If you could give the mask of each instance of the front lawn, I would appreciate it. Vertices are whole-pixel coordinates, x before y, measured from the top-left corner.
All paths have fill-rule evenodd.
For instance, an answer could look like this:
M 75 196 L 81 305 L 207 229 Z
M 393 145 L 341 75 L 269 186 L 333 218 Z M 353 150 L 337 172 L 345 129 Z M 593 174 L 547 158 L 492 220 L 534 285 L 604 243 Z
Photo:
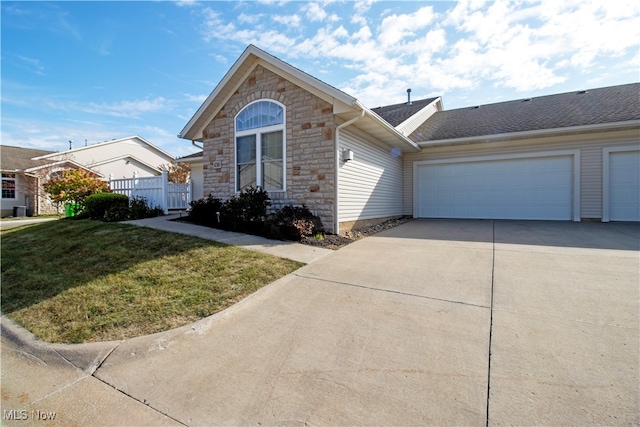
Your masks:
M 197 238 L 123 224 L 84 220 L 61 220 L 1 232 L 2 266 L 1 308 L 3 313 L 45 341 L 65 343 L 117 340 L 161 331 L 187 324 L 226 308 L 265 285 L 301 267 L 300 263 Z

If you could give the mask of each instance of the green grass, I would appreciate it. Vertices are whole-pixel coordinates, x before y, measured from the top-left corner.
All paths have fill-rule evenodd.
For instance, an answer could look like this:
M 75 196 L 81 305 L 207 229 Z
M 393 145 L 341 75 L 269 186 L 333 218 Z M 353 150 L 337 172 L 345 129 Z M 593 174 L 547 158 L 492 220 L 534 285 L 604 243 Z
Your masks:
M 300 263 L 197 238 L 128 225 L 85 220 L 62 220 L 3 231 L 1 240 L 2 272 L 1 304 L 2 312 L 43 340 L 51 342 L 70 343 L 116 340 L 158 332 L 187 324 L 226 308 L 265 285 L 301 267 Z

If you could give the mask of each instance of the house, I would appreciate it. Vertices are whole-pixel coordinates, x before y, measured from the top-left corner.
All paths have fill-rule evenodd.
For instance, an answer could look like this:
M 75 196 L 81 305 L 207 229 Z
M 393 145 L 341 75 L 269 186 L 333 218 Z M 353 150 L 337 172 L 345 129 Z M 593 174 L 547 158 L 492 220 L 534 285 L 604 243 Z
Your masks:
M 402 215 L 420 218 L 454 218 L 627 221 L 640 221 L 640 142 L 640 83 L 449 110 L 445 110 L 439 97 L 370 109 L 354 98 L 250 44 L 180 133 L 179 137 L 202 144 L 202 193 L 225 199 L 250 186 L 259 186 L 268 191 L 275 207 L 287 204 L 306 205 L 323 220 L 325 227 L 337 233 Z
M 1 146 L 2 172 L 2 195 L 1 202 L 2 216 L 10 216 L 14 214 L 14 208 L 23 209 L 27 215 L 37 214 L 55 213 L 56 209 L 41 186 L 52 177 L 64 170 L 82 168 L 102 179 L 131 177 L 135 174 L 140 177 L 155 176 L 160 175 L 163 166 L 172 162 L 175 158 L 137 135 L 57 152 L 8 146 Z
M 139 136 L 131 136 L 124 138 L 116 139 L 71 149 L 60 152 L 50 153 L 34 158 L 34 160 L 46 160 L 50 162 L 69 159 L 85 166 L 108 178 L 131 178 L 135 172 L 139 177 L 156 176 L 161 173 L 162 166 L 173 162 L 174 157 Z
M 54 153 L 50 151 L 9 146 L 0 146 L 2 178 L 1 212 L 2 216 L 20 216 L 37 214 L 56 213 L 55 208 L 44 191 L 42 185 L 62 170 L 83 168 L 96 176 L 103 178 L 100 174 L 86 168 L 72 160 L 58 160 L 52 161 L 43 159 L 39 157 Z

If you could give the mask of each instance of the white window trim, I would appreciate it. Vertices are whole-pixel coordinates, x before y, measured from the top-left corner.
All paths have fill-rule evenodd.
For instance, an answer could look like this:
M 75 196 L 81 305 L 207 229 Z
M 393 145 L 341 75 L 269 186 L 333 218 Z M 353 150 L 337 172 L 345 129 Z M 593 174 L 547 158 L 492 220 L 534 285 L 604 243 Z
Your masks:
M 610 220 L 610 154 L 620 152 L 631 152 L 640 151 L 638 145 L 625 145 L 621 146 L 603 148 L 603 154 L 602 158 L 603 160 L 602 169 L 603 173 L 602 180 L 602 217 L 601 221 L 606 223 L 611 221 Z
M 418 218 L 419 189 L 418 180 L 418 170 L 419 166 L 436 164 L 446 164 L 489 161 L 519 159 L 542 157 L 569 156 L 573 156 L 573 198 L 572 202 L 573 210 L 573 222 L 581 222 L 580 209 L 580 150 L 559 150 L 557 151 L 548 151 L 528 153 L 499 154 L 495 155 L 479 156 L 456 158 L 450 158 L 437 160 L 415 161 L 413 164 L 413 217 Z
M 240 193 L 238 186 L 237 138 L 250 135 L 256 135 L 256 185 L 262 188 L 261 182 L 258 182 L 262 176 L 261 134 L 279 131 L 282 131 L 282 140 L 283 148 L 282 152 L 283 174 L 283 188 L 278 190 L 264 190 L 270 193 L 281 193 L 286 192 L 287 175 L 286 152 L 286 106 L 275 100 L 267 98 L 263 98 L 252 102 L 244 106 L 234 117 L 234 188 L 236 193 Z M 268 101 L 276 104 L 283 109 L 283 123 L 281 124 L 262 127 L 241 131 L 237 131 L 237 118 L 239 114 L 251 105 L 263 101 Z
M 18 200 L 18 174 L 14 172 L 4 172 L 2 173 L 8 174 L 12 174 L 15 176 L 12 178 L 8 178 L 2 177 L 2 181 L 7 180 L 13 180 L 14 184 L 14 197 L 12 198 L 8 198 L 2 197 L 2 195 L 0 192 L 0 196 L 1 200 L 5 200 L 9 201 L 14 200 Z

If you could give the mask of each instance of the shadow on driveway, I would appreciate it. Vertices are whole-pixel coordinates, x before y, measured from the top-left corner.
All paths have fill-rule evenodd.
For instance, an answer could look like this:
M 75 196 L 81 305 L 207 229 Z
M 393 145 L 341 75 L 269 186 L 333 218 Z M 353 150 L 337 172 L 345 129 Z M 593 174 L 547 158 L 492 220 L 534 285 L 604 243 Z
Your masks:
M 606 249 L 638 251 L 640 247 L 640 223 L 611 223 L 589 222 L 495 220 L 415 219 L 405 226 L 378 234 L 382 237 L 437 240 L 456 242 L 477 242 L 543 246 L 577 248 Z

